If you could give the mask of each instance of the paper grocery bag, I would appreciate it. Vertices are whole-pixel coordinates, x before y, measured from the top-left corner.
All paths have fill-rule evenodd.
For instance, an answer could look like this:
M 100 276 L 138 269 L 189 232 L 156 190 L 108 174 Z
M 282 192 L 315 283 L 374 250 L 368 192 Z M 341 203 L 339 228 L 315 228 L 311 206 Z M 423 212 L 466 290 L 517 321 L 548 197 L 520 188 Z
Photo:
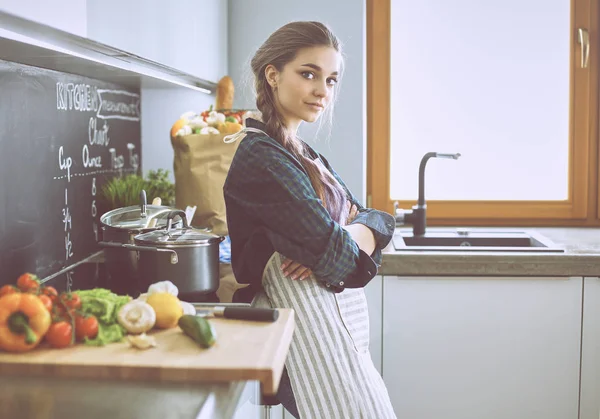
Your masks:
M 174 153 L 175 198 L 177 207 L 184 209 L 188 206 L 197 206 L 192 225 L 198 228 L 211 228 L 213 233 L 220 235 L 227 235 L 226 212 L 223 194 L 223 186 L 234 155 L 240 142 L 224 143 L 223 138 L 228 134 L 222 133 L 220 134 L 194 134 L 171 137 Z
M 233 273 L 232 264 L 220 263 L 220 283 L 218 289 L 216 293 L 220 303 L 233 303 L 233 297 L 237 290 L 245 288 L 249 286 L 248 284 L 242 284 L 238 283 Z

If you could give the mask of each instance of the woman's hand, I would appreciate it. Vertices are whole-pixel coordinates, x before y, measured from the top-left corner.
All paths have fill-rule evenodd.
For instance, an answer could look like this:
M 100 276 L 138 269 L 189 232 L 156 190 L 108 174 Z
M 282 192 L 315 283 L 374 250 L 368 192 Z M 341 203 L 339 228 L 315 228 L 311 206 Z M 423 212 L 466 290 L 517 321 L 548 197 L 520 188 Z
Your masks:
M 289 276 L 293 280 L 302 280 L 307 278 L 313 273 L 310 269 L 292 260 L 287 258 L 285 258 L 281 265 L 281 268 L 283 272 L 284 276 Z
M 347 206 L 349 213 L 349 214 L 346 221 L 346 225 L 350 224 L 356 217 L 358 214 L 358 210 L 356 205 L 351 203 L 350 201 L 347 201 Z

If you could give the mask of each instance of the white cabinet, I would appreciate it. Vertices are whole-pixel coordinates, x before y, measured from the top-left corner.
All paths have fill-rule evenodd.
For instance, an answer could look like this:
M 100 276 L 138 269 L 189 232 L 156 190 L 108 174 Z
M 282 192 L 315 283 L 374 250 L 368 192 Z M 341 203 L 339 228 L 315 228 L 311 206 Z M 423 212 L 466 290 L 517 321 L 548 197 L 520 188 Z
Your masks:
M 263 419 L 263 407 L 258 404 L 260 397 L 260 383 L 256 381 L 248 381 L 244 387 L 244 389 L 238 403 L 233 419 Z
M 87 37 L 87 0 L 47 0 L 43 1 L 35 0 L 0 0 L 0 10 L 37 22 L 83 37 Z
M 598 419 L 600 416 L 600 278 L 584 278 L 583 321 L 582 348 L 581 377 L 580 419 Z
M 87 4 L 87 24 L 88 38 L 115 47 L 215 83 L 227 73 L 228 47 L 228 37 L 227 18 L 228 2 L 220 0 L 207 0 L 203 1 L 185 0 L 170 3 L 160 0 L 89 0 Z
M 383 276 L 375 276 L 365 288 L 365 292 L 368 306 L 370 324 L 369 328 L 370 334 L 370 353 L 374 364 L 381 375 L 382 336 L 382 325 L 383 315 L 382 296 Z
M 268 414 L 266 410 L 262 414 L 261 419 L 294 419 L 294 416 L 289 413 L 281 404 L 280 404 L 276 406 L 271 406 L 271 410 Z
M 467 278 L 387 277 L 383 281 L 383 375 L 398 418 L 418 419 L 578 419 L 579 379 L 583 278 L 513 278 L 475 277 Z M 600 302 L 600 285 L 595 299 Z M 596 327 L 600 322 L 600 316 L 596 315 Z

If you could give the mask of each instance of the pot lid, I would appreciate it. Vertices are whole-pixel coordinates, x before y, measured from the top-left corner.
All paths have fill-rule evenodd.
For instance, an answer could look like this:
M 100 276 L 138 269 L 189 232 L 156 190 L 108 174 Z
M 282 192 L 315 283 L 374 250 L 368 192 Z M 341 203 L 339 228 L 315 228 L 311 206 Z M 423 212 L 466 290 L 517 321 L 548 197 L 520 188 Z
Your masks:
M 103 214 L 100 219 L 103 224 L 115 228 L 121 228 L 127 230 L 143 230 L 151 228 L 164 228 L 167 224 L 167 219 L 170 212 L 177 209 L 165 206 L 149 205 L 145 207 L 146 211 L 145 218 L 142 214 L 142 208 L 138 205 L 133 206 L 118 208 Z M 181 221 L 177 217 L 174 222 Z
M 142 234 L 136 235 L 134 239 L 136 243 L 140 245 L 163 246 L 174 246 L 204 245 L 223 241 L 224 237 L 213 234 L 205 230 L 201 230 L 190 227 L 176 228 L 157 230 Z

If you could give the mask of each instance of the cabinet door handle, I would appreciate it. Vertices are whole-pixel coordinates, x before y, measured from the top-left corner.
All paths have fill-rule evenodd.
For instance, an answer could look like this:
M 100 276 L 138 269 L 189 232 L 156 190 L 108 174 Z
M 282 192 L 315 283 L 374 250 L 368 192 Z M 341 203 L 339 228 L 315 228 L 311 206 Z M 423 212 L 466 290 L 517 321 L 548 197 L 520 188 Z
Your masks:
M 581 68 L 587 68 L 588 66 L 590 48 L 589 39 L 589 34 L 586 28 L 578 28 L 578 42 L 581 46 Z

